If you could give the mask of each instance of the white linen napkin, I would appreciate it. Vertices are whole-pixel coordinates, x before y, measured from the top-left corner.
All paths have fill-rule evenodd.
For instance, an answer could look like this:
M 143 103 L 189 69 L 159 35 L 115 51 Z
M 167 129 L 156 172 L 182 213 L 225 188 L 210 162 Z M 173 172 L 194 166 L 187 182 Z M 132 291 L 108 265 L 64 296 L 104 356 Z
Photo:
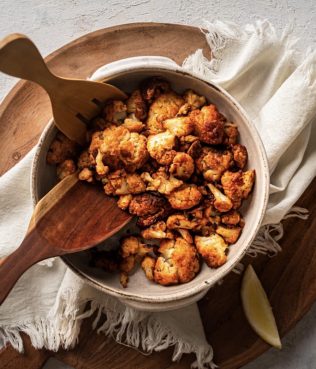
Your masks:
M 306 218 L 308 211 L 293 206 L 316 174 L 316 126 L 312 124 L 316 111 L 316 56 L 313 52 L 300 53 L 295 50 L 295 42 L 287 33 L 278 38 L 272 25 L 266 21 L 259 21 L 254 24 L 241 27 L 234 24 L 218 22 L 206 23 L 206 37 L 213 51 L 213 59 L 209 62 L 199 49 L 186 59 L 183 66 L 223 86 L 242 104 L 253 120 L 259 131 L 268 154 L 271 175 L 270 198 L 263 226 L 251 249 L 250 254 L 277 252 L 280 248 L 277 242 L 283 235 L 281 220 L 292 215 Z M 173 360 L 179 360 L 183 353 L 195 352 L 197 360 L 191 366 L 195 368 L 214 368 L 212 347 L 206 341 L 196 303 L 173 312 L 155 313 L 144 313 L 125 306 L 115 299 L 87 285 L 67 268 L 60 259 L 56 258 L 47 265 L 35 265 L 23 275 L 0 309 L 0 346 L 9 342 L 20 351 L 24 350 L 20 332 L 24 332 L 30 336 L 33 345 L 37 348 L 45 347 L 54 351 L 61 347 L 68 348 L 75 345 L 82 320 L 98 311 L 94 326 L 100 332 L 113 336 L 117 341 L 148 352 L 159 351 L 171 346 L 175 347 Z M 23 238 L 32 210 L 30 194 L 30 167 L 34 149 L 22 161 L 0 179 L 0 257 L 12 252 Z M 97 325 L 102 312 L 107 314 L 107 321 L 101 326 Z M 92 303 L 89 310 L 83 311 L 88 300 Z

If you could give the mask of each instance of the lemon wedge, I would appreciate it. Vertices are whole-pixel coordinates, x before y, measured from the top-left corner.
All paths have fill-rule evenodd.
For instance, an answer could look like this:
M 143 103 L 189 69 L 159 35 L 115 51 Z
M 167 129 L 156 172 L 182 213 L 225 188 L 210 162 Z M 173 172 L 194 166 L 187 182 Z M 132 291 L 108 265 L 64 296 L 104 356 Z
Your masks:
M 260 281 L 257 276 L 252 266 L 248 265 L 243 277 L 241 291 L 241 298 L 244 312 L 249 323 L 256 333 L 267 343 L 276 348 L 281 349 L 282 347 L 279 334 L 270 303 Z

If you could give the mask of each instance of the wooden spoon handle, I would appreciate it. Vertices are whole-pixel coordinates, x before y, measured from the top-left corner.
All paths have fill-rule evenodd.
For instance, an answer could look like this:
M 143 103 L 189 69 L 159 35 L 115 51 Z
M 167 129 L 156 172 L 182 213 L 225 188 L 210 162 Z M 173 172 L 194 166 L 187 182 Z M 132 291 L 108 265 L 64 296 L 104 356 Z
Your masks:
M 35 82 L 39 84 L 48 91 L 56 85 L 58 78 L 49 71 L 43 59 L 38 50 L 31 40 L 24 35 L 20 34 L 11 34 L 0 41 L 0 71 L 1 71 L 12 76 L 28 80 Z
M 34 264 L 51 256 L 50 253 L 50 249 L 46 242 L 38 236 L 36 230 L 33 230 L 28 233 L 18 249 L 8 256 L 0 260 L 0 305 L 1 305 L 17 281 L 26 270 Z

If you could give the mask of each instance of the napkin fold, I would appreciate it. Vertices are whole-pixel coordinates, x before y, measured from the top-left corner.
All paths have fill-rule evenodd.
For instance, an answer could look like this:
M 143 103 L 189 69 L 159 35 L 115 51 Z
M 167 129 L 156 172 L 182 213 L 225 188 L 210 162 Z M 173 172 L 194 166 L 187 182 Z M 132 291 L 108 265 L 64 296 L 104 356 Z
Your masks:
M 184 61 L 183 67 L 221 85 L 241 103 L 258 129 L 268 155 L 271 178 L 269 203 L 262 227 L 249 252 L 253 257 L 260 253 L 276 253 L 281 250 L 278 241 L 283 235 L 281 220 L 291 216 L 297 216 L 304 219 L 308 216 L 307 210 L 293 206 L 315 176 L 316 172 L 316 128 L 314 123 L 316 110 L 316 54 L 309 50 L 303 53 L 296 51 L 296 42 L 287 29 L 280 37 L 269 22 L 261 21 L 241 27 L 233 23 L 205 22 L 205 36 L 212 50 L 213 58 L 208 61 L 203 55 L 202 50 L 198 50 Z M 192 364 L 193 368 L 214 368 L 212 347 L 206 341 L 198 309 L 196 304 L 172 312 L 152 313 L 140 312 L 125 306 L 113 297 L 104 294 L 85 283 L 67 268 L 57 257 L 44 265 L 38 264 L 29 269 L 20 279 L 0 309 L 0 346 L 9 343 L 22 353 L 23 345 L 20 333 L 24 332 L 29 335 L 34 347 L 54 350 L 73 347 L 77 341 L 81 323 L 83 319 L 97 312 L 93 325 L 98 332 L 113 336 L 119 343 L 123 343 L 146 352 L 159 351 L 174 345 L 173 361 L 180 359 L 183 353 L 196 353 L 196 361 Z M 0 178 L 0 257 L 9 254 L 19 245 L 25 233 L 32 211 L 30 192 L 30 167 L 34 152 L 34 148 L 21 162 Z M 107 315 L 107 321 L 100 326 L 99 319 L 103 313 Z

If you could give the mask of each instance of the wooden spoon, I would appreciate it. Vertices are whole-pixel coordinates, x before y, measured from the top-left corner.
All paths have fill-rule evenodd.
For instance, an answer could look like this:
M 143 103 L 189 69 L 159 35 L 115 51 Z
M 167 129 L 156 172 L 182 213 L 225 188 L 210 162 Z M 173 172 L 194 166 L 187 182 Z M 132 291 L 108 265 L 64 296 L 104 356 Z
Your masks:
M 17 250 L 7 257 L 0 261 L 0 305 L 2 303 L 21 275 L 31 266 L 39 261 L 52 257 L 84 250 L 92 247 L 110 237 L 128 223 L 132 218 L 129 214 L 119 209 L 114 199 L 107 197 L 100 187 L 77 180 L 77 173 L 67 177 L 56 186 L 43 198 L 39 201 L 33 213 L 26 236 Z
M 119 89 L 111 85 L 103 83 L 84 80 L 61 78 L 51 73 L 48 69 L 42 57 L 32 41 L 24 35 L 18 34 L 11 34 L 0 41 L 0 71 L 9 75 L 35 82 L 44 88 L 47 92 L 50 98 L 52 106 L 53 114 L 56 126 L 70 139 L 82 145 L 86 144 L 86 137 L 87 123 L 99 113 L 103 102 L 109 99 L 124 99 L 127 97 L 125 93 Z

